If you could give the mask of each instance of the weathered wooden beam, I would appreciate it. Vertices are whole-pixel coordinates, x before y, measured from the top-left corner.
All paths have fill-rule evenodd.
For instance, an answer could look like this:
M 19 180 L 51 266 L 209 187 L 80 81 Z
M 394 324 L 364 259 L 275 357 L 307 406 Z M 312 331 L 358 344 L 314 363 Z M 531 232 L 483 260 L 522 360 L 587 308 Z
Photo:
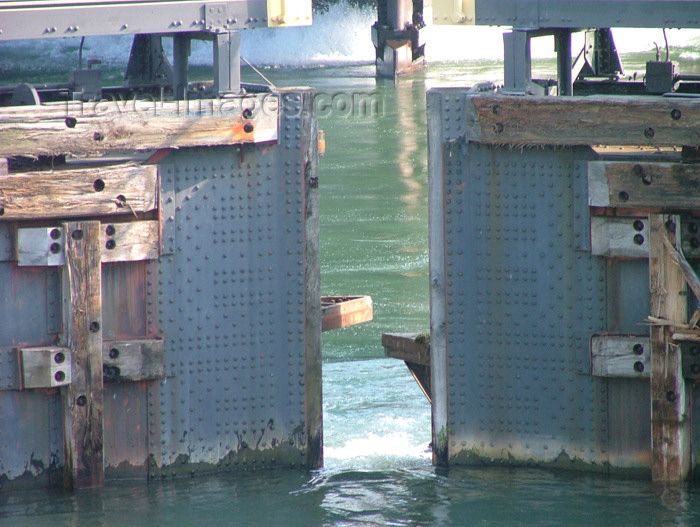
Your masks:
M 116 214 L 132 214 L 146 212 L 157 209 L 157 166 L 133 163 L 110 166 L 21 173 L 0 176 L 0 221 L 101 216 Z
M 591 216 L 590 223 L 591 254 L 613 258 L 648 258 L 649 251 L 648 246 L 648 219 L 642 218 L 601 217 Z
M 94 154 L 125 150 L 142 150 L 268 142 L 277 140 L 278 95 L 261 94 L 243 98 L 165 102 L 149 100 L 135 100 L 114 102 L 68 103 L 57 106 L 39 106 L 0 110 L 0 156 L 39 155 L 55 155 L 67 153 Z
M 526 97 L 491 94 L 468 95 L 464 137 L 469 141 L 494 144 L 533 145 L 614 145 L 659 146 L 694 145 L 700 144 L 700 133 L 696 125 L 700 118 L 700 103 L 690 99 L 659 97 L 617 97 L 603 96 L 581 97 Z
M 134 221 L 126 223 L 103 223 L 101 227 L 101 234 L 102 262 L 116 262 L 154 260 L 159 258 L 160 252 L 160 226 L 158 221 Z
M 700 209 L 700 194 L 696 191 L 700 186 L 700 166 L 693 164 L 668 163 L 592 161 L 588 165 L 589 205 L 601 207 L 646 208 L 659 209 L 668 212 L 673 212 L 685 210 Z
M 18 349 L 19 376 L 21 389 L 44 388 L 52 388 L 69 385 L 71 381 L 72 365 L 72 354 L 69 348 L 54 346 L 47 347 L 27 347 Z
M 603 377 L 650 378 L 650 341 L 648 336 L 626 335 L 593 335 L 590 341 L 591 365 L 592 376 Z
M 139 381 L 160 378 L 164 377 L 164 340 L 145 339 L 126 341 L 122 340 L 106 341 L 102 342 L 102 354 L 104 377 L 104 381 Z
M 651 351 L 651 402 L 652 450 L 652 479 L 656 481 L 678 481 L 687 478 L 690 467 L 690 442 L 691 438 L 686 385 L 682 375 L 682 362 L 680 348 L 671 338 L 671 325 L 684 325 L 687 314 L 686 285 L 684 275 L 668 249 L 667 244 L 675 245 L 680 221 L 679 216 L 654 214 L 649 217 L 650 237 L 649 269 L 652 317 L 669 321 L 669 325 L 652 325 L 650 329 Z
M 100 223 L 96 221 L 68 223 L 64 225 L 66 236 L 66 268 L 63 273 L 64 290 L 64 327 L 66 331 L 62 338 L 73 355 L 72 385 L 62 389 L 64 405 L 64 454 L 67 485 L 74 489 L 100 486 L 104 483 L 103 426 L 103 377 L 102 344 L 101 275 Z
M 373 320 L 373 303 L 370 296 L 343 297 L 339 296 L 322 296 L 321 300 L 322 308 L 322 331 L 327 331 L 367 322 Z
M 430 366 L 430 350 L 429 335 L 408 333 L 398 333 L 394 334 L 384 333 L 381 338 L 386 357 L 415 363 L 427 366 Z

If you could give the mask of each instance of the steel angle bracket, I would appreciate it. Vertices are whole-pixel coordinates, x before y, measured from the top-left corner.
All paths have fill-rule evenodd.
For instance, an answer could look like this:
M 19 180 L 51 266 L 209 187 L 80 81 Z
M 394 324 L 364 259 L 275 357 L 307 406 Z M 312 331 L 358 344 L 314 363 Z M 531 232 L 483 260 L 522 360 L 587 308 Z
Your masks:
M 267 13 L 268 27 L 300 26 L 311 25 L 312 21 L 312 4 L 311 0 L 267 0 Z

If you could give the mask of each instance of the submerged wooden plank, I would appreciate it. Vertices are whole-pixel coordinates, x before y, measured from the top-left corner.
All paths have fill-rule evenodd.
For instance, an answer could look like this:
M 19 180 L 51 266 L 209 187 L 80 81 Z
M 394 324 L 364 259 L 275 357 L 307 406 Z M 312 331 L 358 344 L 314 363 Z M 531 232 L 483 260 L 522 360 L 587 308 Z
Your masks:
M 157 209 L 157 166 L 127 163 L 110 166 L 22 173 L 0 176 L 0 208 L 3 212 L 0 216 L 0 221 L 33 219 L 83 217 L 142 213 Z
M 679 216 L 654 214 L 650 216 L 650 251 L 649 262 L 650 272 L 651 314 L 653 318 L 668 321 L 669 325 L 652 325 L 650 329 L 651 349 L 651 402 L 652 450 L 652 479 L 656 481 L 678 481 L 687 478 L 690 467 L 690 425 L 687 390 L 682 374 L 682 361 L 680 348 L 671 338 L 672 329 L 670 324 L 680 326 L 685 323 L 687 314 L 686 285 L 684 276 L 668 248 L 668 244 L 675 245 L 680 221 Z
M 599 217 L 591 216 L 590 224 L 591 254 L 613 258 L 647 258 L 649 253 L 648 244 L 648 219 L 642 218 Z
M 326 331 L 337 329 L 370 321 L 373 319 L 373 305 L 371 297 L 367 296 L 348 297 L 334 296 L 321 296 L 322 314 L 322 331 Z
M 50 106 L 25 107 L 21 111 L 0 109 L 0 156 L 39 155 L 55 155 L 67 153 L 95 154 L 115 151 L 226 145 L 275 141 L 277 137 L 278 96 L 272 94 L 263 94 L 253 97 L 239 97 L 227 99 L 166 102 L 152 100 L 85 103 L 80 104 L 66 103 L 63 107 Z
M 65 223 L 66 241 L 66 268 L 64 272 L 64 327 L 66 331 L 63 338 L 73 355 L 73 367 L 72 384 L 63 389 L 64 413 L 64 454 L 67 485 L 75 489 L 101 486 L 104 481 L 103 450 L 103 391 L 101 277 L 100 223 L 96 221 Z
M 110 381 L 137 381 L 162 378 L 164 374 L 164 344 L 163 340 L 143 339 L 144 340 L 116 341 L 103 341 L 102 346 L 102 355 L 104 367 L 104 379 Z
M 593 161 L 588 163 L 589 197 L 589 205 L 603 207 L 646 208 L 662 209 L 669 212 L 700 208 L 700 166 L 693 164 L 669 163 L 627 162 Z
M 650 378 L 650 341 L 648 336 L 628 335 L 593 335 L 590 342 L 592 376 L 603 377 Z
M 102 250 L 102 262 L 116 262 L 133 261 L 154 260 L 158 258 L 160 253 L 160 226 L 158 221 L 135 221 L 126 223 L 103 223 L 101 227 L 100 243 Z
M 581 97 L 526 97 L 491 94 L 467 95 L 466 140 L 493 144 L 534 145 L 623 145 L 656 146 L 700 145 L 700 130 L 696 127 L 700 118 L 700 100 L 663 97 L 619 97 L 603 96 Z

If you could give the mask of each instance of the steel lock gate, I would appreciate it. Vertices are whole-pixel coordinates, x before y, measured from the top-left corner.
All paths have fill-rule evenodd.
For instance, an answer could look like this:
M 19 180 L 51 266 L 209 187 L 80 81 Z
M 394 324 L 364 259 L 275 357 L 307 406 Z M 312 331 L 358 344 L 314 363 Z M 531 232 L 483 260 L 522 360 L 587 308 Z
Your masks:
M 696 101 L 661 98 L 512 97 L 489 93 L 476 95 L 464 89 L 433 89 L 428 92 L 429 140 L 431 322 L 430 355 L 434 447 L 436 462 L 512 465 L 549 465 L 583 470 L 650 473 L 655 480 L 683 479 L 697 463 L 691 449 L 699 427 L 693 410 L 699 399 L 692 386 L 700 370 L 695 358 L 700 354 L 697 303 L 700 287 L 692 262 L 699 257 L 696 214 L 700 208 L 700 195 L 696 191 L 700 173 L 692 155 L 697 139 L 694 127 L 700 107 Z
M 321 315 L 318 247 L 317 130 L 310 89 L 208 101 L 193 113 L 167 103 L 147 118 L 105 102 L 98 109 L 82 103 L 3 109 L 0 127 L 0 157 L 9 159 L 0 183 L 0 475 L 9 484 L 95 486 L 106 478 L 128 476 L 159 478 L 210 471 L 322 464 L 320 349 Z

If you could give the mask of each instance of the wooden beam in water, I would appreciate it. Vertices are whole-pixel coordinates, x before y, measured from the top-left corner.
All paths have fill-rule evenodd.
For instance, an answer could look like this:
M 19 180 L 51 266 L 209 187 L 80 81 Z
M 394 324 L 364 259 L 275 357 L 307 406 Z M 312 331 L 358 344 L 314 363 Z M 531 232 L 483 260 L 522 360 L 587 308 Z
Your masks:
M 679 481 L 687 478 L 690 468 L 690 439 L 689 400 L 685 382 L 682 375 L 682 361 L 680 348 L 672 339 L 672 327 L 685 324 L 687 315 L 686 284 L 684 274 L 668 247 L 669 243 L 675 245 L 680 236 L 678 231 L 680 220 L 679 216 L 654 214 L 649 217 L 650 229 L 650 242 L 649 268 L 651 300 L 651 314 L 654 319 L 667 321 L 669 323 L 652 325 L 650 329 L 651 351 L 651 415 L 652 437 L 652 480 L 657 481 Z
M 66 267 L 63 272 L 64 290 L 64 345 L 71 350 L 73 357 L 72 384 L 62 389 L 64 411 L 64 437 L 65 481 L 68 486 L 74 489 L 102 486 L 104 481 L 103 426 L 103 389 L 101 279 L 100 223 L 95 221 L 65 223 L 66 243 Z
M 0 175 L 0 221 L 27 220 L 54 218 L 84 217 L 143 213 L 157 209 L 157 166 L 133 163 L 99 167 L 30 172 L 5 175 Z
M 373 319 L 373 304 L 371 296 L 321 296 L 322 314 L 322 331 L 326 331 L 337 329 L 370 321 Z
M 662 147 L 700 144 L 700 132 L 696 126 L 700 118 L 700 103 L 690 99 L 659 97 L 620 97 L 602 96 L 580 97 L 525 97 L 490 94 L 467 95 L 467 108 L 464 125 L 466 141 L 495 144 L 509 144 L 519 146 L 558 145 L 622 145 Z M 455 125 L 460 126 L 459 120 L 454 120 Z

